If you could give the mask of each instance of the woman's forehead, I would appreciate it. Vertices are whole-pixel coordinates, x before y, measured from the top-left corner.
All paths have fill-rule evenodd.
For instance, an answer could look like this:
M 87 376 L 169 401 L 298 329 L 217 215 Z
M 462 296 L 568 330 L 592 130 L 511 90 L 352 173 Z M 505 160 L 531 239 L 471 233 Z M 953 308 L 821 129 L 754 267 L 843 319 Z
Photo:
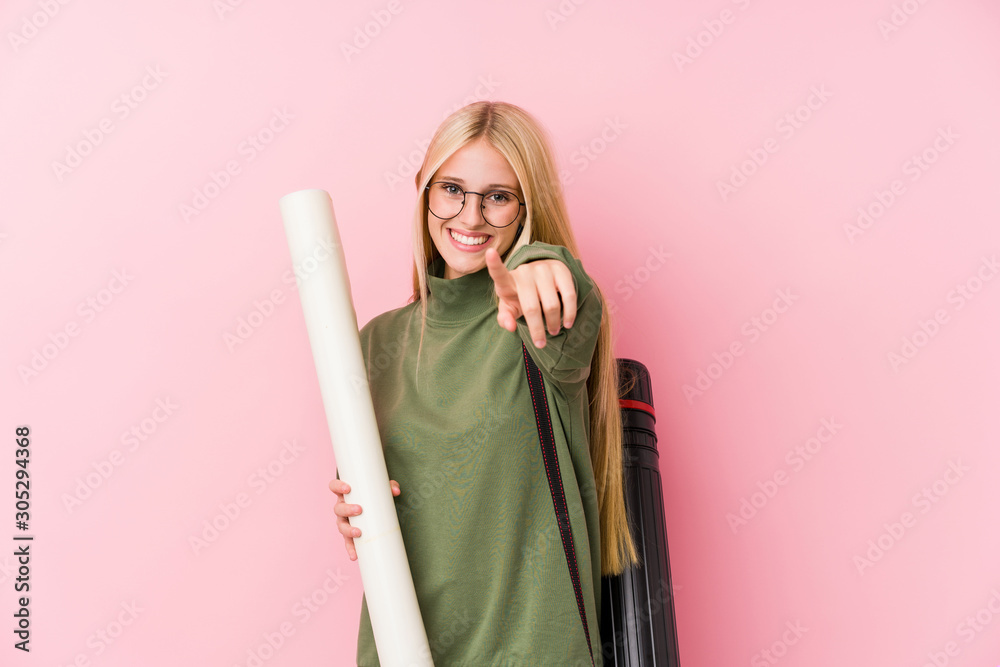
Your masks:
M 507 189 L 519 189 L 519 183 L 513 168 L 502 154 L 490 145 L 482 142 L 473 142 L 459 149 L 444 162 L 435 174 L 437 180 L 447 178 L 464 187 L 470 184 L 491 189 L 498 186 Z

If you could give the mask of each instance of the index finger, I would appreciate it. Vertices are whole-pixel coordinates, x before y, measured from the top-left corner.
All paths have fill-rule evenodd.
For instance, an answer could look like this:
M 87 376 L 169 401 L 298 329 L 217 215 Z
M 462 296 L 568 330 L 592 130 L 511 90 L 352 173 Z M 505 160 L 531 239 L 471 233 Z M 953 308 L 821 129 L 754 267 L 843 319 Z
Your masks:
M 503 263 L 498 253 L 495 248 L 488 248 L 485 253 L 487 266 L 491 277 L 493 279 L 498 296 L 502 298 L 513 299 L 517 299 L 517 293 L 516 284 L 510 272 Z

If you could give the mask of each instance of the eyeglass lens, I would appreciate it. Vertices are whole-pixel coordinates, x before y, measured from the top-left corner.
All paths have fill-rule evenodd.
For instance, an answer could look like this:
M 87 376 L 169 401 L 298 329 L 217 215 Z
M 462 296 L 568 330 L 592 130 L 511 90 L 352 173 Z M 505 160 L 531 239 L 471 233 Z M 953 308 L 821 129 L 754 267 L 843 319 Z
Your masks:
M 481 207 L 484 217 L 489 224 L 496 227 L 504 227 L 509 225 L 516 219 L 520 209 L 520 202 L 514 194 L 504 190 L 497 189 L 483 194 Z M 437 217 L 443 219 L 449 219 L 458 215 L 464 207 L 467 197 L 465 191 L 456 184 L 445 182 L 435 182 L 430 186 L 428 200 L 429 210 Z

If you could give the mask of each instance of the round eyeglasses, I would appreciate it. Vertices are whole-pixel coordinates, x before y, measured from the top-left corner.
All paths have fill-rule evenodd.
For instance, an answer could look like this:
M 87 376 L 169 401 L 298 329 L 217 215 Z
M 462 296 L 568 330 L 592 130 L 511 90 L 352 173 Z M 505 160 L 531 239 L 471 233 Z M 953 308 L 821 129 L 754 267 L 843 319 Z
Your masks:
M 496 189 L 483 194 L 464 190 L 456 184 L 444 181 L 439 181 L 426 186 L 428 210 L 436 217 L 443 220 L 448 220 L 457 216 L 463 210 L 467 194 L 475 194 L 481 196 L 481 212 L 485 221 L 493 227 L 502 228 L 509 226 L 516 220 L 520 212 L 520 208 L 526 204 L 520 201 L 514 193 L 506 190 Z

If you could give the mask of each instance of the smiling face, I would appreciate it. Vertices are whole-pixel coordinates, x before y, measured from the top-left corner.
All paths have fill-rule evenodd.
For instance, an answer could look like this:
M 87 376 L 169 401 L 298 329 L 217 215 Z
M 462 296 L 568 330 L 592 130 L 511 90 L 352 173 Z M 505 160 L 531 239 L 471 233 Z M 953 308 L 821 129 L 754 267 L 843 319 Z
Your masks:
M 502 229 L 490 225 L 483 219 L 480 196 L 468 193 L 463 211 L 451 219 L 443 220 L 427 211 L 428 233 L 445 263 L 444 278 L 451 279 L 474 273 L 486 267 L 485 250 L 493 246 L 501 256 L 513 245 L 519 227 L 526 215 L 526 209 L 521 206 L 515 221 Z M 452 154 L 441 166 L 427 184 L 445 180 L 467 191 L 484 193 L 501 188 L 515 193 L 522 202 L 524 197 L 514 170 L 503 156 L 483 138 L 469 143 Z M 486 240 L 477 245 L 464 243 L 452 236 L 452 231 L 475 241 Z

